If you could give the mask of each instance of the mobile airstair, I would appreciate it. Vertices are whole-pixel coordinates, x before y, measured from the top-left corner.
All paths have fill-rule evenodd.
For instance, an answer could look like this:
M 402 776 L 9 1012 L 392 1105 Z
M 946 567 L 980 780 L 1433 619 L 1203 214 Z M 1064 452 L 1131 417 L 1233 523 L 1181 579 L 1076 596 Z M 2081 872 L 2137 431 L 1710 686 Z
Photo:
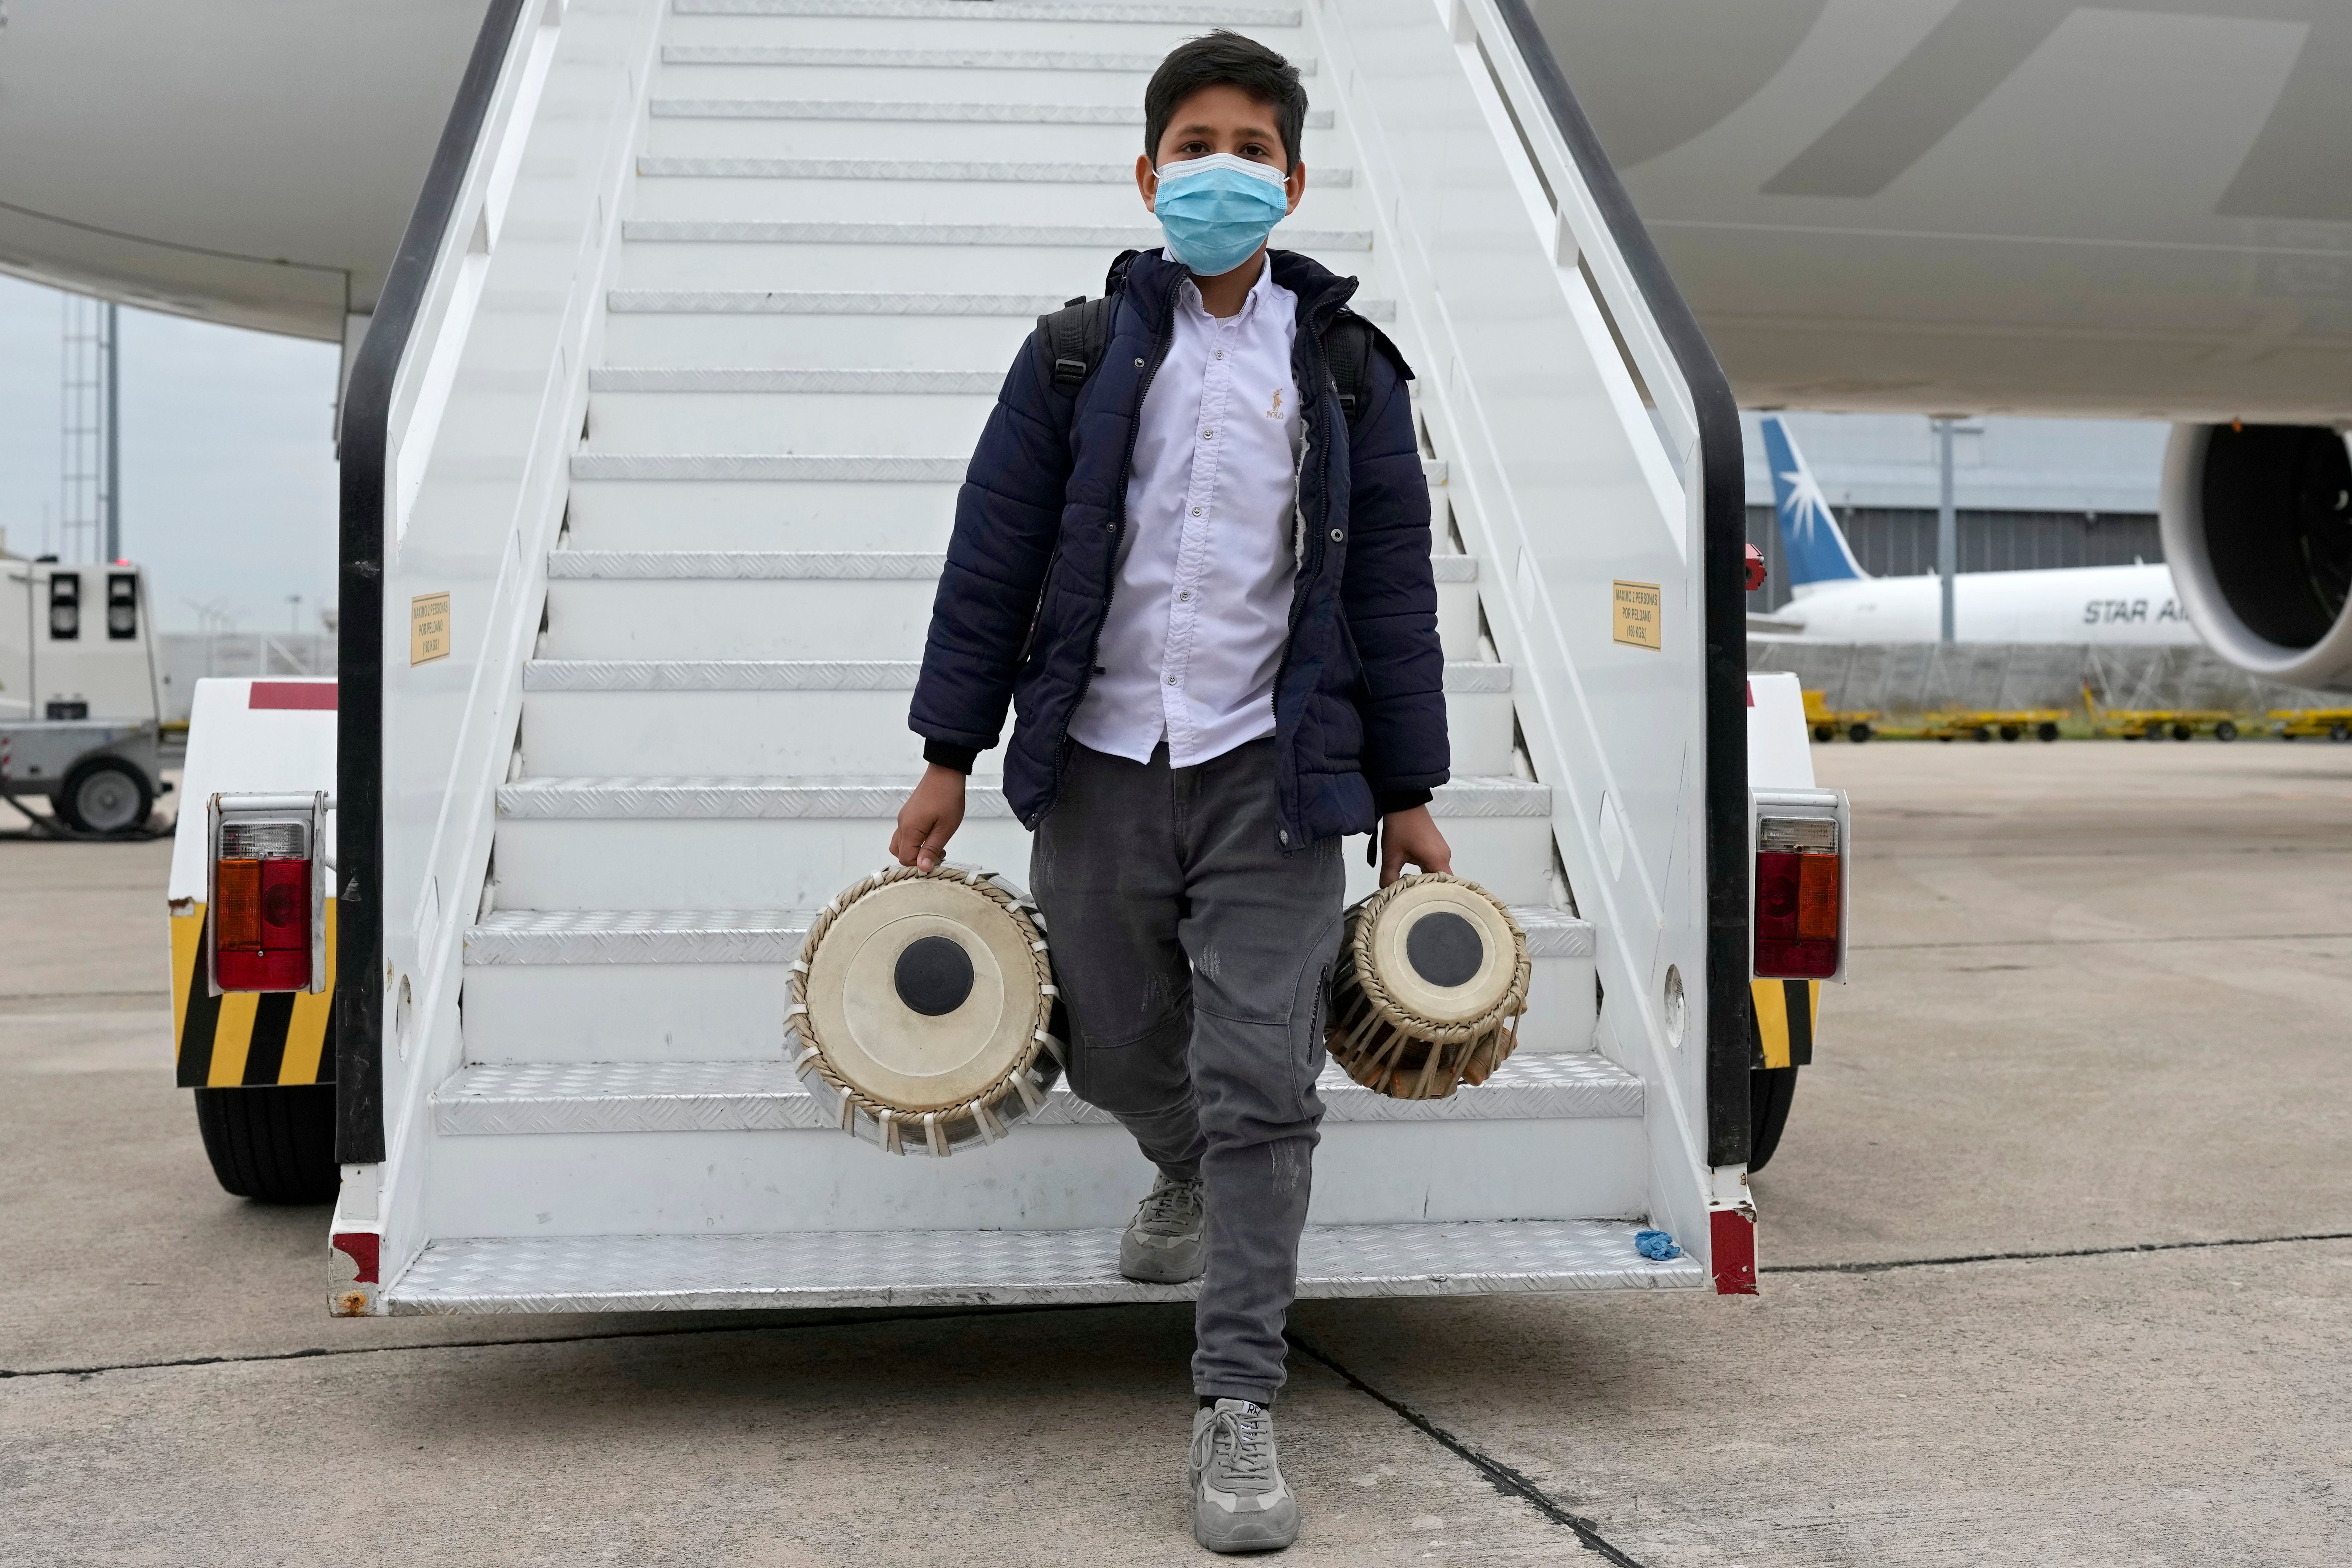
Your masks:
M 1330 1075 L 1300 1288 L 1308 1296 L 1749 1284 L 1739 453 L 1729 396 L 1519 0 L 504 0 L 494 5 L 345 403 L 337 1048 L 342 1193 L 334 1219 L 336 1312 L 397 1313 L 1150 1300 L 1187 1293 L 1118 1278 L 1116 1237 L 1150 1173 L 1120 1128 L 1064 1090 L 1004 1142 L 943 1158 L 894 1157 L 843 1134 L 792 1072 L 783 1043 L 787 972 L 814 910 L 878 864 L 920 753 L 905 720 L 959 479 L 1008 363 L 1037 315 L 1094 292 L 1118 250 L 1160 243 L 1133 184 L 1145 77 L 1169 46 L 1216 26 L 1264 39 L 1308 73 L 1307 196 L 1274 240 L 1364 280 L 1357 307 L 1392 334 L 1418 371 L 1456 780 L 1433 803 L 1457 865 L 1517 909 L 1536 965 L 1520 1051 L 1491 1081 L 1440 1102 L 1395 1102 Z M 953 858 L 1026 878 L 1027 844 L 983 758 Z M 1654 1262 L 1633 1245 L 1641 1225 L 1673 1232 L 1685 1255 Z

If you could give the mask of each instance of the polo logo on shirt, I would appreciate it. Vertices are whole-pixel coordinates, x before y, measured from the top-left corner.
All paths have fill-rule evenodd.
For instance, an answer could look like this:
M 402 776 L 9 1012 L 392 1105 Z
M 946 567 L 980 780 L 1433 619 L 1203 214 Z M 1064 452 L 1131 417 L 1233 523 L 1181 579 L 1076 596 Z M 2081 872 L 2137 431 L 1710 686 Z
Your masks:
M 1282 405 L 1283 402 L 1283 389 L 1277 387 L 1274 392 L 1269 408 L 1265 411 L 1265 417 L 1275 420 L 1280 420 L 1283 416 Z

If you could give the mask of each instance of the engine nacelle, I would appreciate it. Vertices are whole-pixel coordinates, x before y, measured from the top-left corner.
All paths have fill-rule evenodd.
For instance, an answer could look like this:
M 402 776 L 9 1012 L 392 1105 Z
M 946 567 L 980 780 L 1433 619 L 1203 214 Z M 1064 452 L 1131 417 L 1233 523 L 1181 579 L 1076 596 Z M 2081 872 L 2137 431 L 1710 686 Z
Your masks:
M 2352 454 L 2346 433 L 2323 426 L 2176 424 L 2168 447 L 2159 508 L 2166 559 L 2192 623 L 2209 646 L 2237 667 L 2270 678 L 2300 685 L 2352 689 L 2352 616 L 2346 613 L 2352 585 Z

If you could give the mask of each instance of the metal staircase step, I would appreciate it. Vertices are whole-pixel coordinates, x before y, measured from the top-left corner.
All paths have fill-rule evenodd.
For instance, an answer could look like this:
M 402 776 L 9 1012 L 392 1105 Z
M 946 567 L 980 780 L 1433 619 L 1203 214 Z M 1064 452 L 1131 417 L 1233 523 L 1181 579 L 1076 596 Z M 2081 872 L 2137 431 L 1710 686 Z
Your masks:
M 523 684 L 525 691 L 562 692 L 809 691 L 909 691 L 915 688 L 919 662 L 875 660 L 536 660 L 525 664 Z M 1448 695 L 1510 693 L 1511 665 L 1481 662 L 1450 661 L 1444 665 L 1444 688 Z
M 496 808 L 500 818 L 521 820 L 769 820 L 890 818 L 903 804 L 910 787 L 904 778 L 875 780 L 704 778 L 529 778 L 499 787 Z M 1459 779 L 1434 790 L 1431 814 L 1444 820 L 1484 818 L 1548 818 L 1552 806 L 1549 787 L 1507 777 Z M 967 791 L 966 818 L 1011 818 L 1001 784 L 985 775 L 974 778 Z
M 787 965 L 796 957 L 814 912 L 801 910 L 693 911 L 578 911 L 499 910 L 467 929 L 463 940 L 463 960 L 467 967 L 599 965 Z M 1594 954 L 1594 927 L 1574 915 L 1548 908 L 1514 906 L 1511 912 L 1527 935 L 1531 957 L 1589 958 Z
M 624 238 L 637 245 L 693 244 L 823 245 L 896 246 L 1076 248 L 1108 254 L 1126 248 L 1158 247 L 1165 241 L 1156 226 L 1111 225 L 950 224 L 898 222 L 804 222 L 783 220 L 629 219 L 623 223 Z M 1369 230 L 1304 230 L 1275 236 L 1288 246 L 1316 253 L 1370 250 L 1373 239 Z
M 539 653 L 545 658 L 801 659 L 855 646 L 872 657 L 907 659 L 921 655 L 944 557 L 927 551 L 562 550 L 549 557 L 548 635 Z M 1475 660 L 1481 653 L 1475 562 L 1472 557 L 1433 557 L 1441 647 L 1452 659 Z
M 1142 126 L 1145 122 L 1142 105 L 1133 102 L 1101 103 L 975 100 L 823 99 L 738 96 L 719 98 L 655 98 L 647 108 L 654 119 L 761 120 Z M 1309 110 L 1305 121 L 1307 129 L 1328 130 L 1335 125 L 1331 110 Z
M 648 155 L 638 159 L 637 174 L 649 179 L 721 179 L 916 181 L 946 183 L 1016 183 L 1133 186 L 1132 164 L 1069 162 L 900 159 L 720 157 L 662 157 Z M 1315 167 L 1307 172 L 1309 189 L 1350 188 L 1354 183 L 1353 170 L 1343 167 Z
M 448 1135 L 520 1135 L 649 1132 L 838 1131 L 831 1101 L 812 1094 L 783 1060 L 487 1064 L 465 1067 L 436 1088 L 432 1095 L 436 1131 Z M 1642 1080 L 1596 1053 L 1520 1053 L 1508 1058 L 1486 1082 L 1435 1100 L 1400 1100 L 1366 1089 L 1329 1064 L 1317 1083 L 1328 1124 L 1576 1119 L 1641 1116 L 1644 1103 Z M 1114 1124 L 1115 1118 L 1077 1097 L 1058 1082 L 1023 1127 Z
M 607 293 L 607 310 L 615 314 L 706 315 L 830 315 L 905 317 L 1017 317 L 1030 319 L 1063 307 L 1067 297 L 1045 294 L 1009 293 L 945 293 L 923 291 L 835 291 L 745 288 L 714 289 L 614 288 Z M 1396 307 L 1394 299 L 1373 298 L 1351 302 L 1351 309 L 1375 322 L 1394 321 Z
M 1097 72 L 1128 72 L 1149 76 L 1161 61 L 1165 52 L 984 48 L 891 48 L 761 45 L 669 45 L 662 49 L 662 61 L 667 65 L 757 66 Z M 1289 60 L 1302 78 L 1318 75 L 1318 62 L 1309 56 Z
M 673 0 L 672 12 L 684 16 L 834 17 L 856 18 L 1176 24 L 1217 26 L 1295 27 L 1302 25 L 1303 16 L 1297 7 L 1145 0 L 1098 0 L 1095 3 L 1058 3 L 1055 0 Z
M 1056 1230 L 809 1232 L 759 1235 L 523 1237 L 434 1239 L 382 1293 L 385 1310 L 394 1314 L 1126 1302 L 1191 1300 L 1197 1288 L 1138 1284 L 1118 1276 L 1117 1228 Z M 1707 1279 L 1691 1256 L 1653 1263 L 1635 1250 L 1633 1223 L 1568 1220 L 1308 1227 L 1302 1239 L 1297 1287 L 1300 1298 L 1481 1294 L 1633 1289 L 1699 1289 Z

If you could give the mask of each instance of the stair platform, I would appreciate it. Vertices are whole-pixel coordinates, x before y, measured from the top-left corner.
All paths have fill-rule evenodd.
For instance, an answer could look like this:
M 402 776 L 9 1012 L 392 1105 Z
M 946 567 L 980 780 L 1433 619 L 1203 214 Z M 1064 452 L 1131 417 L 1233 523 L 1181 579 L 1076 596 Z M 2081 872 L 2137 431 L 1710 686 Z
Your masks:
M 1131 1282 L 1118 1274 L 1118 1229 L 849 1232 L 436 1239 L 382 1292 L 383 1310 L 394 1315 L 919 1306 L 1084 1305 L 1192 1300 L 1197 1288 Z M 1655 1263 L 1636 1252 L 1632 1222 L 1567 1220 L 1308 1227 L 1302 1242 L 1297 1281 L 1300 1299 L 1703 1288 L 1706 1271 L 1689 1256 Z

